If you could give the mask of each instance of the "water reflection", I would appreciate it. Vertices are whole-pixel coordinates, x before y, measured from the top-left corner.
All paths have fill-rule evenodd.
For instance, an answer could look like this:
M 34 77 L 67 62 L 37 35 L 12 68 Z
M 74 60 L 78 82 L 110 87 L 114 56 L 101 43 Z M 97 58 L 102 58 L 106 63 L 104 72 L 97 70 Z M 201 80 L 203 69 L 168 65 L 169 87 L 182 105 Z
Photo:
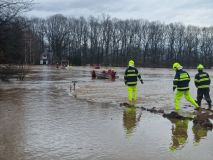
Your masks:
M 193 125 L 192 129 L 194 136 L 194 144 L 198 144 L 201 140 L 201 139 L 205 139 L 203 138 L 207 136 L 207 132 L 208 132 L 207 128 L 202 127 L 197 125 Z
M 188 136 L 187 132 L 188 128 L 188 124 L 189 120 L 182 120 L 174 119 L 170 119 L 170 120 L 172 124 L 172 142 L 170 148 L 171 151 L 175 151 L 175 150 L 183 148 L 185 143 L 186 143 Z
M 137 124 L 140 120 L 142 113 L 141 111 L 137 117 L 136 108 L 132 107 L 127 107 L 129 108 L 124 109 L 123 114 L 123 124 L 125 131 L 126 129 L 126 134 L 128 137 L 132 135 L 137 125 Z

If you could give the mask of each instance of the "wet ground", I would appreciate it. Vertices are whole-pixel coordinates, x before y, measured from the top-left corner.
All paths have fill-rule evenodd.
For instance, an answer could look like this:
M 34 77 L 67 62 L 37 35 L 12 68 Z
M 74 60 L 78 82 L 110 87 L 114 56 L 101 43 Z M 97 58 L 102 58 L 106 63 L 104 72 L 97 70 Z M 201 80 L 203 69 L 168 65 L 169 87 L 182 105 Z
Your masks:
M 97 160 L 135 160 L 142 159 L 147 160 L 151 159 L 166 160 L 197 160 L 201 159 L 206 160 L 211 160 L 213 156 L 212 148 L 213 142 L 213 132 L 204 128 L 193 125 L 192 121 L 186 120 L 169 120 L 157 114 L 153 114 L 139 109 L 120 107 L 120 103 L 127 102 L 127 89 L 123 81 L 123 76 L 124 68 L 115 68 L 120 78 L 113 82 L 108 80 L 91 80 L 90 75 L 91 68 L 87 67 L 73 67 L 69 70 L 59 69 L 49 66 L 34 66 L 31 73 L 26 77 L 25 81 L 20 81 L 12 80 L 8 83 L 0 81 L 0 160 Z M 139 69 L 142 73 L 144 81 L 144 85 L 138 84 L 138 100 L 137 105 L 149 108 L 155 107 L 169 112 L 173 110 L 173 100 L 172 81 L 174 74 L 173 70 L 165 69 Z M 182 102 L 182 114 L 189 114 L 193 112 L 193 107 L 188 107 L 189 103 L 184 100 Z M 192 97 L 196 97 L 196 90 L 192 81 L 191 84 Z M 188 70 L 193 79 L 196 70 Z M 76 90 L 73 89 L 72 81 L 77 81 Z M 208 71 L 211 77 L 213 77 L 213 71 Z M 207 107 L 207 103 L 203 102 L 203 107 Z

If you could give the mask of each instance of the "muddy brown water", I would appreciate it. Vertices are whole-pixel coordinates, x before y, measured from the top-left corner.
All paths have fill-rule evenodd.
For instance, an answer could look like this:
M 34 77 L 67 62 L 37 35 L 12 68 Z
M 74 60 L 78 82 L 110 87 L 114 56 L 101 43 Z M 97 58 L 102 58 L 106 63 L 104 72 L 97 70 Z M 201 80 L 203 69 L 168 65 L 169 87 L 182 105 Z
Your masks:
M 120 78 L 113 82 L 108 80 L 91 80 L 90 75 L 91 68 L 87 67 L 72 67 L 70 70 L 58 69 L 52 66 L 31 66 L 32 72 L 26 77 L 25 81 L 20 81 L 12 80 L 8 83 L 0 82 L 0 160 L 104 160 L 136 160 L 141 159 L 148 160 L 152 159 L 165 160 L 197 160 L 201 159 L 206 160 L 211 160 L 213 156 L 212 145 L 213 147 L 213 135 L 212 131 L 208 131 L 201 127 L 195 127 L 191 121 L 170 121 L 164 118 L 160 115 L 154 114 L 138 109 L 131 109 L 120 107 L 119 103 L 126 102 L 127 89 L 123 81 L 123 73 L 126 68 L 114 68 L 117 72 Z M 173 101 L 172 80 L 175 73 L 169 69 L 147 69 L 140 68 L 144 81 L 144 85 L 138 84 L 138 100 L 137 105 L 149 108 L 155 107 L 164 109 L 169 112 L 173 110 Z M 189 103 L 182 99 L 182 112 L 188 114 L 192 112 L 193 107 L 186 107 Z M 193 83 L 193 77 L 197 70 L 188 70 L 192 77 L 191 86 L 192 97 L 196 97 L 196 90 Z M 77 80 L 76 90 L 73 92 L 73 87 L 71 82 Z M 208 70 L 208 71 L 213 79 L 213 72 Z M 203 107 L 207 107 L 207 103 L 203 102 Z M 210 96 L 213 97 L 212 91 Z

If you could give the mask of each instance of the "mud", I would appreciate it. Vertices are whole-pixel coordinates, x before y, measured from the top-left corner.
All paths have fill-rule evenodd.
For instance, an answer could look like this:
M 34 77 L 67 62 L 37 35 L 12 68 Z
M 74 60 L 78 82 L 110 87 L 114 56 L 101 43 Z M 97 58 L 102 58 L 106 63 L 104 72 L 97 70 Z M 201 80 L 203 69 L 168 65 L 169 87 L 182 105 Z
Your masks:
M 189 117 L 185 117 L 180 115 L 176 112 L 172 112 L 168 114 L 163 114 L 164 119 L 165 118 L 172 119 L 187 120 L 193 120 L 193 118 Z
M 176 112 L 173 111 L 169 113 L 164 113 L 166 112 L 162 109 L 157 109 L 154 107 L 150 109 L 148 108 L 143 107 L 133 106 L 127 103 L 120 103 L 120 106 L 128 107 L 132 108 L 130 107 L 140 108 L 142 110 L 147 111 L 151 113 L 160 114 L 162 114 L 163 117 L 169 119 L 169 120 L 173 119 L 182 120 L 192 120 L 195 125 L 200 125 L 198 126 L 206 128 L 210 130 L 212 130 L 213 129 L 213 125 L 211 121 L 208 119 L 212 119 L 213 115 L 211 114 L 212 112 L 211 110 L 203 109 L 202 109 L 197 112 L 193 114 L 197 115 L 194 118 L 190 117 L 185 117 L 181 115 Z
M 211 130 L 213 129 L 213 125 L 209 119 L 209 115 L 208 115 L 204 113 L 197 115 L 193 120 L 193 122 L 194 124 L 199 126 L 204 127 Z

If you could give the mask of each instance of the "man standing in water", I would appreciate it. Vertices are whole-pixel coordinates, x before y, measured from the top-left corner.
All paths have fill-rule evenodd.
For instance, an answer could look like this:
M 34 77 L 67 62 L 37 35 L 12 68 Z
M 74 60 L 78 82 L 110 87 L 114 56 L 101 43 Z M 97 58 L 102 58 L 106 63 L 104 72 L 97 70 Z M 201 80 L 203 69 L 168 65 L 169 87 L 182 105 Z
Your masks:
M 173 68 L 176 72 L 176 74 L 173 81 L 173 90 L 174 92 L 177 87 L 177 90 L 175 96 L 175 111 L 179 111 L 180 109 L 180 101 L 183 95 L 184 95 L 187 101 L 191 102 L 196 108 L 196 110 L 199 110 L 200 108 L 199 106 L 191 96 L 190 92 L 189 91 L 189 86 L 190 78 L 189 74 L 185 71 L 184 71 L 182 66 L 178 63 L 174 63 L 173 66 Z
M 210 90 L 209 88 L 211 81 L 209 76 L 208 73 L 204 72 L 203 73 L 204 66 L 201 64 L 200 63 L 197 67 L 198 72 L 195 77 L 195 85 L 197 88 L 197 102 L 199 106 L 201 106 L 201 102 L 204 95 L 205 97 L 206 102 L 207 100 L 208 106 L 209 111 L 211 108 L 211 99 L 209 94 Z
M 130 60 L 128 66 L 128 67 L 125 72 L 124 78 L 125 82 L 125 85 L 129 86 L 128 87 L 128 99 L 130 103 L 130 105 L 134 105 L 136 101 L 137 93 L 137 77 L 140 81 L 142 85 L 143 84 L 143 80 L 142 80 L 141 76 L 138 71 L 137 68 L 134 67 L 134 61 L 132 60 Z

